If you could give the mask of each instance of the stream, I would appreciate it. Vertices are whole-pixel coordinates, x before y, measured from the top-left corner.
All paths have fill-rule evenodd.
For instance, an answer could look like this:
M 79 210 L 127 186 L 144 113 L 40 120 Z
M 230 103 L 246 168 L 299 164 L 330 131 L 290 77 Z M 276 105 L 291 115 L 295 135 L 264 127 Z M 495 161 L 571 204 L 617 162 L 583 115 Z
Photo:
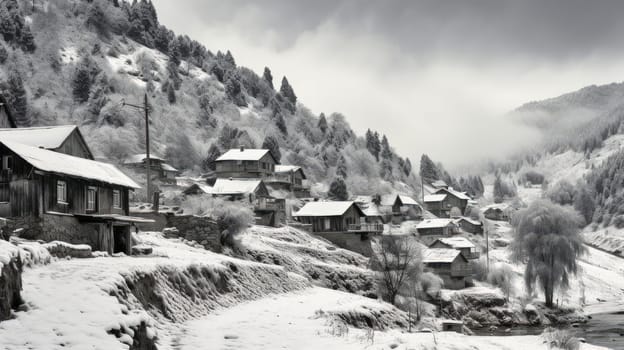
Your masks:
M 573 330 L 578 338 L 584 338 L 587 343 L 616 350 L 624 350 L 624 310 L 619 312 L 593 314 L 586 324 L 580 324 L 576 327 L 570 326 L 567 329 Z M 486 329 L 474 330 L 475 335 L 486 336 L 509 336 L 532 335 L 541 335 L 544 329 L 543 327 L 514 327 L 509 329 L 500 328 L 494 331 L 490 331 Z

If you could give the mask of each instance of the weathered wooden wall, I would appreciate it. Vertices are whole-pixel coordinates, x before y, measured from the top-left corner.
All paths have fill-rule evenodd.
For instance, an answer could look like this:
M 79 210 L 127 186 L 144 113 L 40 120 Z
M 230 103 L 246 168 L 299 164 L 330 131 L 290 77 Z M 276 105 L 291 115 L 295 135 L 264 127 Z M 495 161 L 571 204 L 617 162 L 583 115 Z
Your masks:
M 63 143 L 60 147 L 53 150 L 58 152 L 78 157 L 89 159 L 94 159 L 87 145 L 76 128 Z

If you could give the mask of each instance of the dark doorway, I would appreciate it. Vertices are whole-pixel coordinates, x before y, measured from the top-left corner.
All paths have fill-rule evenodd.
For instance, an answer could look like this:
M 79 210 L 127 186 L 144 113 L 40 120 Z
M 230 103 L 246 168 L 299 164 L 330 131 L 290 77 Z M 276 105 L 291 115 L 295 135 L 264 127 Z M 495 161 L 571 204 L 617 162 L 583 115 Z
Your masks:
M 122 253 L 129 254 L 130 249 L 130 245 L 129 238 L 130 237 L 129 230 L 129 226 L 113 226 L 114 248 L 112 253 Z

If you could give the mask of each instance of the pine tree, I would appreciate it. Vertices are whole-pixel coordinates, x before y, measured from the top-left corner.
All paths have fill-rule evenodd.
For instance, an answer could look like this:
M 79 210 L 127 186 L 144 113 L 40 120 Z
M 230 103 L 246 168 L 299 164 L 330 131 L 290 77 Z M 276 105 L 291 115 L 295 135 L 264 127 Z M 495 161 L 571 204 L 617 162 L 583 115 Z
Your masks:
M 343 154 L 341 154 L 339 159 L 338 160 L 337 164 L 336 175 L 341 177 L 345 179 L 347 178 L 347 169 L 346 160 Z
M 374 133 L 369 129 L 368 129 L 365 135 L 366 145 L 367 150 L 374 156 L 377 161 L 379 161 L 379 146 L 377 143 L 378 140 L 375 137 Z
M 181 55 L 180 50 L 177 39 L 174 39 L 169 42 L 168 49 L 168 55 L 170 59 L 170 63 L 171 61 L 176 67 L 180 65 L 181 61 Z
M 21 46 L 24 51 L 31 52 L 35 51 L 36 47 L 34 40 L 34 37 L 30 29 L 30 27 L 26 26 L 22 29 L 22 31 L 20 41 Z
M 348 190 L 346 184 L 342 178 L 338 177 L 331 182 L 329 190 L 327 194 L 330 199 L 338 201 L 346 201 L 349 196 Z
M 387 160 L 391 160 L 393 155 L 387 138 L 384 134 L 381 143 L 381 158 Z
M 176 102 L 176 98 L 175 91 L 172 85 L 173 84 L 168 84 L 167 91 L 167 98 L 169 103 L 171 104 L 175 104 Z
M 173 36 L 170 32 L 166 27 L 161 25 L 156 32 L 155 39 L 155 47 L 160 51 L 166 54 L 169 54 L 169 46 L 171 39 L 172 35 Z
M 408 176 L 410 175 L 412 170 L 412 166 L 411 162 L 409 158 L 406 158 L 404 168 L 403 167 L 405 175 Z
M 1 43 L 0 44 L 0 64 L 4 64 L 8 58 L 9 55 L 7 50 L 5 46 Z
M 221 151 L 217 145 L 213 143 L 209 148 L 207 154 L 207 155 L 202 165 L 204 169 L 205 170 L 209 171 L 207 170 L 215 171 L 216 169 L 216 164 L 215 162 L 217 158 L 221 155 Z
M 231 68 L 235 68 L 236 67 L 236 63 L 234 58 L 231 52 L 228 50 L 224 58 L 225 62 L 231 66 Z
M 286 123 L 283 116 L 281 112 L 277 112 L 274 118 L 275 120 L 276 125 L 278 128 L 282 133 L 282 134 L 287 135 L 288 133 Z
M 321 131 L 324 135 L 325 134 L 328 128 L 328 124 L 324 113 L 321 113 L 319 117 L 318 127 Z
M 88 59 L 84 58 L 78 62 L 72 81 L 72 89 L 74 98 L 76 102 L 82 103 L 86 102 L 89 98 L 92 81 L 90 62 Z
M 225 85 L 227 95 L 237 106 L 242 107 L 246 107 L 247 103 L 244 94 L 242 93 L 242 89 L 238 74 L 231 74 L 227 79 Z
M 425 154 L 421 155 L 420 168 L 420 176 L 424 182 L 431 183 L 435 181 L 440 179 L 440 175 L 438 170 L 436 166 L 430 158 Z
M 263 78 L 268 84 L 271 88 L 272 89 L 274 89 L 273 81 L 273 77 L 269 68 L 265 66 L 263 74 Z
M 18 126 L 22 126 L 25 127 L 30 126 L 30 122 L 27 117 L 27 113 L 28 105 L 26 92 L 20 72 L 14 69 L 9 72 L 8 81 L 8 85 L 10 97 L 8 102 L 12 110 Z
M 264 149 L 268 149 L 271 153 L 277 162 L 279 163 L 281 159 L 281 154 L 279 144 L 276 138 L 272 136 L 266 136 L 262 144 L 261 148 Z
M 297 97 L 293 89 L 289 83 L 286 77 L 284 76 L 281 83 L 280 92 L 281 95 L 294 106 L 296 105 Z

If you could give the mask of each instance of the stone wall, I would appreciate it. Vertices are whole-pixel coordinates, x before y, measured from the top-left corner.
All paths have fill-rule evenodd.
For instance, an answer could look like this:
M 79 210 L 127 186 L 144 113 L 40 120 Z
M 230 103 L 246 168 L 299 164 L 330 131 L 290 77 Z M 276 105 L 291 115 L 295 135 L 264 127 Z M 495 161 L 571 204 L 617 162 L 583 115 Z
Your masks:
M 326 232 L 324 233 L 313 233 L 313 235 L 321 237 L 329 241 L 339 247 L 345 249 L 350 250 L 370 258 L 372 254 L 371 239 L 376 236 L 368 233 L 358 233 L 336 232 Z
M 21 274 L 22 272 L 22 265 L 20 257 L 14 257 L 6 264 L 0 263 L 0 321 L 8 319 L 11 317 L 11 310 L 17 308 L 22 302 L 21 296 L 22 282 Z
M 167 227 L 172 228 L 174 227 L 178 230 L 166 230 L 168 237 L 180 237 L 190 241 L 194 241 L 204 246 L 206 249 L 217 252 L 221 252 L 220 233 L 217 224 L 213 219 L 206 217 L 202 217 L 191 215 L 167 215 Z
M 163 230 L 167 225 L 167 217 L 174 214 L 157 213 L 151 212 L 132 212 L 130 215 L 137 217 L 154 220 L 154 223 L 137 223 L 136 226 L 142 231 L 152 231 L 159 232 Z

